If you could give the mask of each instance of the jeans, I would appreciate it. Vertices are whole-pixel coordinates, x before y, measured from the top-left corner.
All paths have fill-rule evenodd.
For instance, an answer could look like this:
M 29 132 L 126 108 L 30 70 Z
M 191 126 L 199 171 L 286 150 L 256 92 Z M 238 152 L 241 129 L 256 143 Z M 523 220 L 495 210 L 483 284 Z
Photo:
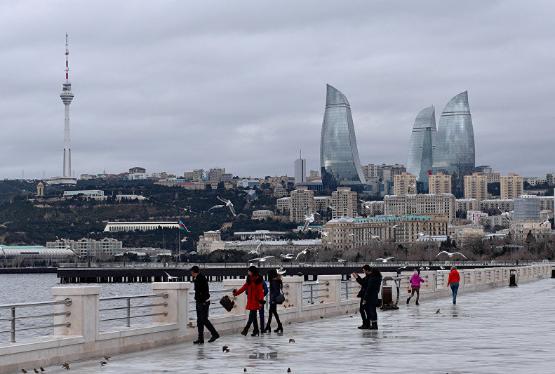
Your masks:
M 208 318 L 209 316 L 209 310 L 210 302 L 208 301 L 203 303 L 199 302 L 196 303 L 197 322 L 198 336 L 199 340 L 202 341 L 204 340 L 204 327 L 206 327 L 213 336 L 219 335 L 211 323 Z
M 365 310 L 367 318 L 369 322 L 377 322 L 377 314 L 376 305 L 371 305 L 367 303 L 363 306 L 365 306 Z
M 259 314 L 260 324 L 261 329 L 263 329 L 265 325 L 265 306 L 263 305 L 262 304 L 259 310 Z
M 271 324 L 272 318 L 272 316 L 275 316 L 276 321 L 278 324 L 278 328 L 281 324 L 278 313 L 277 312 L 277 304 L 273 303 L 275 304 L 270 304 L 269 311 L 268 324 L 268 328 Z
M 253 324 L 253 331 L 255 332 L 259 332 L 257 317 L 257 310 L 250 310 L 249 312 L 247 324 L 245 327 L 245 329 L 247 332 L 250 328 L 251 324 Z
M 457 295 L 459 287 L 459 283 L 457 282 L 455 283 L 451 283 L 450 285 L 452 292 L 452 300 L 453 304 L 456 304 Z
M 363 325 L 366 325 L 368 322 L 368 317 L 367 317 L 365 305 L 364 306 L 363 301 L 361 298 L 360 302 L 359 309 Z

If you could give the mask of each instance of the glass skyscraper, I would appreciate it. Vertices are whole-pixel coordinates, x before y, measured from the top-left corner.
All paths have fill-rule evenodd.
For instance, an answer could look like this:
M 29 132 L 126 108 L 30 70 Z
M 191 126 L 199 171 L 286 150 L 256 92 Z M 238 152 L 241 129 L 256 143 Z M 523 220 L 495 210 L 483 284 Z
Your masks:
M 449 174 L 453 176 L 453 191 L 456 196 L 462 196 L 464 185 L 464 175 L 468 175 L 472 173 L 475 167 L 475 150 L 474 135 L 471 115 L 468 100 L 468 93 L 465 91 L 454 97 L 449 101 L 441 115 L 438 125 L 433 158 L 433 168 L 434 172 L 439 171 Z
M 321 141 L 320 156 L 322 181 L 325 188 L 333 189 L 340 185 L 361 185 L 366 183 L 364 177 L 360 163 L 357 147 L 353 121 L 351 113 L 350 105 L 345 95 L 331 85 L 327 85 L 326 104 L 321 135 Z
M 416 117 L 413 127 L 410 139 L 407 167 L 407 172 L 415 176 L 418 182 L 422 183 L 426 191 L 428 184 L 428 174 L 432 171 L 433 163 L 433 144 L 436 132 L 435 109 L 433 105 L 421 110 Z

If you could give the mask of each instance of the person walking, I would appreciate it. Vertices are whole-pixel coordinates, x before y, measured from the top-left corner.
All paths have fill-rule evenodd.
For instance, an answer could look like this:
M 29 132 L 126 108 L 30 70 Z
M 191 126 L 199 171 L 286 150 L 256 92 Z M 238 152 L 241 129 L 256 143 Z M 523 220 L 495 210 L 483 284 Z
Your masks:
M 370 325 L 369 330 L 378 330 L 377 315 L 377 311 L 376 309 L 379 305 L 379 300 L 378 296 L 380 291 L 382 280 L 382 276 L 380 272 L 377 268 L 371 268 L 368 277 L 366 290 L 363 299 L 364 299 L 363 304 L 365 307 L 365 311 Z
M 209 320 L 209 310 L 210 302 L 209 285 L 207 279 L 200 271 L 199 266 L 193 266 L 190 270 L 194 285 L 194 295 L 196 306 L 197 322 L 198 338 L 192 343 L 197 344 L 204 344 L 204 328 L 206 327 L 211 334 L 211 338 L 207 341 L 211 343 L 217 340 L 220 336 Z
M 448 278 L 448 287 L 449 285 L 452 291 L 452 302 L 455 306 L 456 304 L 457 295 L 458 291 L 460 282 L 460 275 L 456 267 L 452 266 Z
M 265 304 L 263 286 L 263 280 L 259 273 L 258 269 L 254 266 L 250 266 L 248 269 L 248 273 L 245 284 L 238 290 L 236 289 L 233 290 L 233 295 L 237 296 L 246 291 L 247 293 L 247 301 L 246 308 L 249 312 L 248 320 L 246 325 L 241 334 L 245 336 L 247 335 L 252 323 L 253 326 L 253 331 L 251 336 L 258 336 L 260 332 L 258 327 L 257 314 L 261 305 Z
M 364 299 L 363 297 L 365 294 L 367 286 L 368 278 L 371 269 L 369 265 L 365 264 L 362 268 L 365 277 L 361 277 L 356 273 L 351 274 L 357 282 L 361 287 L 357 295 L 360 300 L 359 310 L 361 317 L 362 321 L 362 325 L 357 328 L 360 329 L 370 329 L 370 324 L 368 318 L 366 314 L 366 310 L 364 304 Z
M 422 278 L 420 274 L 420 270 L 416 269 L 412 275 L 410 279 L 411 290 L 411 294 L 408 298 L 406 302 L 407 306 L 409 304 L 411 299 L 414 295 L 416 292 L 416 305 L 419 305 L 419 301 L 420 289 L 422 283 L 426 280 Z
M 259 314 L 260 324 L 261 334 L 265 332 L 264 326 L 265 328 L 265 305 L 263 304 L 261 306 L 260 304 Z M 262 283 L 264 295 L 265 300 L 269 292 L 269 289 L 267 283 L 263 278 Z
M 283 294 L 282 293 L 283 285 L 282 281 L 281 276 L 275 269 L 271 269 L 268 273 L 269 280 L 270 284 L 269 291 L 269 315 L 267 324 L 264 331 L 270 333 L 271 331 L 271 327 L 272 317 L 275 317 L 277 324 L 277 328 L 273 331 L 276 333 L 283 333 L 283 327 L 278 314 L 277 310 L 277 306 L 279 302 L 278 298 L 282 298 Z

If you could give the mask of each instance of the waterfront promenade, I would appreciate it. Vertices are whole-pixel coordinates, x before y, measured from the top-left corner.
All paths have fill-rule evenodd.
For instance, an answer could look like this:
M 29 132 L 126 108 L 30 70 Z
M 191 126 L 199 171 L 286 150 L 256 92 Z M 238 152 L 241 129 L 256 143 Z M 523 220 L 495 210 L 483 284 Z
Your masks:
M 131 354 L 111 357 L 109 364 L 101 368 L 98 360 L 72 364 L 72 370 L 81 373 L 242 373 L 245 367 L 248 373 L 286 373 L 289 367 L 293 373 L 352 373 L 359 372 L 390 373 L 505 373 L 509 370 L 515 373 L 553 373 L 555 369 L 553 354 L 555 338 L 555 314 L 553 310 L 555 303 L 555 280 L 544 280 L 523 284 L 516 288 L 499 288 L 482 292 L 461 293 L 458 305 L 452 306 L 448 298 L 430 299 L 422 298 L 421 305 L 401 305 L 400 310 L 379 312 L 380 331 L 362 331 L 355 329 L 359 323 L 358 314 L 287 325 L 283 336 L 273 334 L 259 338 L 244 337 L 237 334 L 227 334 L 219 341 L 199 347 L 187 343 Z M 49 373 L 67 372 L 59 367 L 46 368 Z M 222 353 L 222 345 L 229 345 L 230 353 Z M 295 339 L 295 343 L 289 343 L 290 338 Z
M 0 373 L 4 374 L 41 366 L 58 365 L 65 361 L 80 361 L 135 352 L 156 352 L 149 350 L 164 346 L 163 352 L 170 352 L 181 343 L 189 344 L 196 336 L 196 323 L 190 282 L 161 282 L 152 284 L 152 291 L 147 294 L 100 297 L 100 286 L 87 286 L 53 287 L 54 301 L 38 303 L 43 307 L 52 308 L 52 314 L 33 311 L 37 304 L 0 305 L 5 310 L 11 310 L 13 318 L 5 319 L 11 322 L 11 343 L 0 343 Z M 280 307 L 280 316 L 286 323 L 287 334 L 294 334 L 298 328 L 300 338 L 307 339 L 311 348 L 319 352 L 334 352 L 342 346 L 348 349 L 352 344 L 359 345 L 360 341 L 332 339 L 327 341 L 324 336 L 334 336 L 329 330 L 348 331 L 360 323 L 354 315 L 358 308 L 357 292 L 359 287 L 355 281 L 343 281 L 340 275 L 319 276 L 317 282 L 307 282 L 300 276 L 284 276 L 285 303 Z M 552 265 L 548 263 L 512 268 L 461 269 L 461 285 L 459 293 L 462 299 L 474 292 L 499 288 L 522 293 L 521 288 L 509 288 L 510 278 L 514 276 L 521 287 L 551 277 Z M 435 308 L 435 302 L 442 305 L 436 319 L 449 315 L 447 270 L 421 272 L 426 281 L 421 290 L 422 298 Z M 383 339 L 395 338 L 398 332 L 430 324 L 426 318 L 421 322 L 417 318 L 401 329 L 390 329 L 390 325 L 403 325 L 408 319 L 404 322 L 388 319 L 402 316 L 410 272 L 405 272 L 398 277 L 401 305 L 401 309 L 382 313 L 380 323 Z M 211 319 L 218 330 L 227 336 L 236 334 L 245 324 L 244 297 L 237 297 L 235 308 L 229 313 L 218 314 Z M 41 327 L 32 324 L 32 315 L 50 316 L 54 334 L 42 337 L 19 339 L 19 331 Z M 525 316 L 539 302 L 521 294 L 517 297 L 519 304 L 513 312 Z M 398 294 L 394 281 L 385 281 L 381 292 L 384 301 L 394 302 Z M 223 282 L 223 289 L 213 292 L 213 301 L 244 283 L 239 279 L 228 279 Z M 467 305 L 498 303 L 489 292 L 482 292 L 476 302 Z M 256 359 L 275 358 L 279 351 L 260 347 Z M 453 309 L 457 317 L 472 316 L 472 311 Z M 287 339 L 271 341 L 276 345 L 289 344 Z M 252 344 L 241 339 L 229 344 Z M 384 273 L 385 278 L 396 277 L 396 273 Z M 244 353 L 252 349 L 248 345 L 239 351 Z M 26 316 L 19 313 L 26 309 L 32 310 Z M 426 309 L 414 307 L 417 314 Z M 543 291 L 539 289 L 537 297 L 541 299 Z M 298 322 L 309 323 L 306 328 Z M 123 324 L 111 325 L 112 321 Z M 428 348 L 422 347 L 423 355 Z M 136 357 L 150 357 L 143 354 Z M 333 319 L 341 316 L 345 319 Z

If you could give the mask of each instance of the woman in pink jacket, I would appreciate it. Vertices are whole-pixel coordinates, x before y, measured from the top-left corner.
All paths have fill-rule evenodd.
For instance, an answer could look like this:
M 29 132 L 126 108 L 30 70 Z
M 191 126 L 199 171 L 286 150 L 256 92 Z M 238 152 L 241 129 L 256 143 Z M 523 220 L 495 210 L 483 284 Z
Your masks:
M 419 298 L 420 288 L 421 284 L 426 281 L 420 276 L 420 270 L 415 270 L 413 274 L 410 279 L 411 291 L 412 289 L 411 294 L 408 298 L 406 302 L 407 306 L 410 302 L 410 300 L 415 293 L 417 294 L 416 301 L 416 305 L 419 305 Z

